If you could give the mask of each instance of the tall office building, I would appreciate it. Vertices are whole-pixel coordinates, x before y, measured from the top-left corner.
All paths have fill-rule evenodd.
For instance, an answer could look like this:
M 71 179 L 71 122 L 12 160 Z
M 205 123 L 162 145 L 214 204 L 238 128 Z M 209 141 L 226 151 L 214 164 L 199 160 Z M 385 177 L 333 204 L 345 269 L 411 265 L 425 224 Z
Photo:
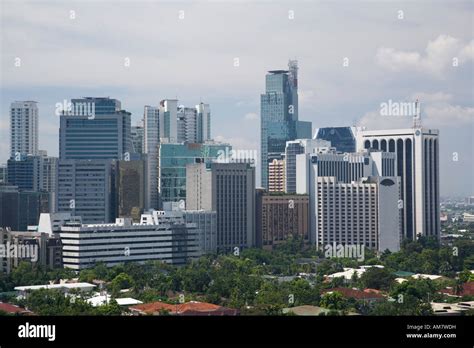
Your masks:
M 178 109 L 178 100 L 174 99 L 165 99 L 160 102 L 159 113 L 159 133 L 161 142 L 165 142 L 174 143 L 178 141 L 178 115 L 177 117 Z
M 124 159 L 132 153 L 131 132 L 131 114 L 123 110 L 117 110 L 120 106 L 120 102 L 114 99 L 103 98 L 72 99 L 73 109 L 76 110 L 79 103 L 92 103 L 90 105 L 95 105 L 95 114 L 92 115 L 86 114 L 63 113 L 60 117 L 60 160 L 82 159 Z
M 279 160 L 275 159 L 268 165 L 269 175 L 268 185 L 269 185 L 268 192 L 285 192 L 286 181 L 285 170 L 285 159 Z
M 261 192 L 257 192 L 256 201 L 256 246 L 271 250 L 277 245 L 283 243 L 291 237 L 296 238 L 300 238 L 304 243 L 309 243 L 309 199 L 308 195 L 273 195 L 269 193 Z
M 186 167 L 188 164 L 201 163 L 206 163 L 218 158 L 222 154 L 228 153 L 232 148 L 229 144 L 212 142 L 207 142 L 203 144 L 177 143 L 162 143 L 159 145 L 158 164 L 158 190 L 161 202 L 177 202 L 181 200 L 186 200 L 186 189 L 187 185 L 186 172 Z
M 157 209 L 159 205 L 158 186 L 158 148 L 160 141 L 160 107 L 144 106 L 144 112 L 143 153 L 146 154 L 147 166 L 147 186 L 146 209 Z
M 197 109 L 181 106 L 179 106 L 177 114 L 178 119 L 177 128 L 178 135 L 177 138 L 177 142 L 198 143 L 198 131 L 197 127 L 198 123 L 197 116 Z
M 0 164 L 0 184 L 7 184 L 8 181 L 7 176 L 8 169 L 7 164 Z
M 201 102 L 201 103 L 196 105 L 197 117 L 197 142 L 202 143 L 206 142 L 211 140 L 211 112 L 209 104 L 206 104 Z
M 332 147 L 336 148 L 337 152 L 356 152 L 356 143 L 354 135 L 354 131 L 349 127 L 327 127 L 325 128 L 319 128 L 316 134 L 316 139 L 326 140 L 330 142 Z
M 207 163 L 191 164 L 187 166 L 186 171 L 187 188 L 186 193 L 186 205 L 188 210 L 208 210 L 217 212 L 217 249 L 221 251 L 228 251 L 256 246 L 255 224 L 255 168 L 248 163 Z
M 310 200 L 310 219 L 311 243 L 317 243 L 317 220 L 316 222 L 318 201 L 317 183 L 319 177 L 336 177 L 337 182 L 348 183 L 356 181 L 363 177 L 374 176 L 395 176 L 395 155 L 393 154 L 374 150 L 356 153 L 338 153 L 333 148 L 330 152 L 318 153 L 300 154 L 296 156 L 297 173 L 296 190 L 298 194 L 309 194 Z
M 311 153 L 319 153 L 326 152 L 331 150 L 331 143 L 327 141 L 316 139 L 298 139 L 286 142 L 285 155 L 286 174 L 285 172 L 286 180 L 286 193 L 296 193 L 296 157 L 298 154 Z
M 340 182 L 334 176 L 323 176 L 317 178 L 316 187 L 316 192 L 318 199 L 316 206 L 316 228 L 317 236 L 316 247 L 339 245 L 348 245 L 352 246 L 363 245 L 368 248 L 381 252 L 387 249 L 393 252 L 400 251 L 401 228 L 398 205 L 399 187 L 397 177 L 384 177 L 378 176 L 359 179 L 350 183 Z
M 440 234 L 439 189 L 439 130 L 423 128 L 416 123 L 413 128 L 404 129 L 361 131 L 357 132 L 357 146 L 358 150 L 370 148 L 392 153 L 396 156 L 396 175 L 401 177 L 401 200 L 403 201 L 402 222 L 404 237 L 412 240 L 416 238 L 418 234 L 425 236 L 434 236 L 438 238 Z
M 298 69 L 296 61 L 289 61 L 289 70 L 277 70 L 269 71 L 266 77 L 266 86 L 265 94 L 261 94 L 261 170 L 262 186 L 268 189 L 268 164 L 275 159 L 282 159 L 282 155 L 285 151 L 286 141 L 293 140 L 298 138 L 311 137 L 311 122 L 306 122 L 298 121 L 298 96 L 297 92 L 298 84 L 298 77 L 297 73 Z
M 143 152 L 144 132 L 143 119 L 140 123 L 135 126 L 131 126 L 131 139 L 132 143 L 133 151 L 136 154 L 142 154 Z
M 34 191 L 40 191 L 42 188 L 42 172 L 41 157 L 32 155 L 22 155 L 18 158 L 12 158 L 7 161 L 7 172 L 9 184 L 16 186 L 21 190 Z
M 48 156 L 46 151 L 40 150 L 41 182 L 40 186 L 40 190 L 48 192 L 50 195 L 50 201 L 51 205 L 50 209 L 51 213 L 56 211 L 56 198 L 58 166 L 58 158 L 56 157 Z
M 37 102 L 33 101 L 17 101 L 11 103 L 10 110 L 10 158 L 14 159 L 16 155 L 28 155 L 37 155 L 38 151 L 38 109 Z
M 8 227 L 15 231 L 26 231 L 28 226 L 37 224 L 41 213 L 48 213 L 50 207 L 49 198 L 49 194 L 46 192 L 20 190 L 14 186 L 0 186 L 0 227 L 4 228 Z
M 113 221 L 115 212 L 113 189 L 113 160 L 65 160 L 59 161 L 58 168 L 58 177 L 57 206 L 58 212 L 69 212 L 76 216 L 81 217 L 84 223 L 108 223 Z
M 147 192 L 146 187 L 147 182 L 146 177 L 146 161 L 140 160 L 133 160 L 131 161 L 116 161 L 114 166 L 115 186 L 115 205 L 116 209 L 115 216 L 121 218 L 132 218 L 133 221 L 138 222 L 145 209 L 146 193 Z

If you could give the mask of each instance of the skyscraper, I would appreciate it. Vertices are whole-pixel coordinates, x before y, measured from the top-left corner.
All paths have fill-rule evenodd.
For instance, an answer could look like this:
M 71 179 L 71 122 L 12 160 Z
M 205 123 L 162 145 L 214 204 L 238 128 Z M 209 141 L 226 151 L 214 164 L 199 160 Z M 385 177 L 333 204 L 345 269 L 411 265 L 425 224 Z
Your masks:
M 197 117 L 197 109 L 181 106 L 180 106 L 177 113 L 178 121 L 177 125 L 178 133 L 177 142 L 198 143 L 198 132 L 197 126 L 198 122 Z
M 17 101 L 10 104 L 10 157 L 15 159 L 15 155 L 37 155 L 38 151 L 38 111 L 37 102 L 33 101 Z
M 289 70 L 277 70 L 269 71 L 266 77 L 266 83 L 265 94 L 261 94 L 261 170 L 262 186 L 268 189 L 268 164 L 275 159 L 282 159 L 282 155 L 285 151 L 286 141 L 293 140 L 299 137 L 298 133 L 303 137 L 311 136 L 311 122 L 298 122 L 298 95 L 297 91 L 298 85 L 297 66 L 297 62 L 289 60 Z
M 136 154 L 142 154 L 143 152 L 144 132 L 143 119 L 142 122 L 141 122 L 135 126 L 131 126 L 131 136 L 133 151 Z
M 361 131 L 357 132 L 357 146 L 358 150 L 371 148 L 392 153 L 396 156 L 396 175 L 401 178 L 401 199 L 403 203 L 402 216 L 402 224 L 404 237 L 412 240 L 416 238 L 418 234 L 425 236 L 434 236 L 438 238 L 440 233 L 439 190 L 439 130 L 422 128 L 415 125 L 415 128 L 386 130 Z
M 201 103 L 196 105 L 197 117 L 197 142 L 202 143 L 211 140 L 211 112 L 209 104 L 205 104 L 201 102 Z
M 104 98 L 92 98 L 88 97 L 83 99 L 73 99 L 72 103 L 74 110 L 78 109 L 77 105 L 81 104 L 95 105 L 95 114 L 91 115 L 86 114 L 64 113 L 60 116 L 60 160 L 79 159 L 124 159 L 132 153 L 131 132 L 131 114 L 123 110 L 117 110 L 120 106 L 120 102 L 114 99 Z
M 217 212 L 217 249 L 221 251 L 227 251 L 251 247 L 255 246 L 256 241 L 255 226 L 255 168 L 248 163 L 215 163 L 207 163 L 191 164 L 187 166 L 186 171 L 187 188 L 186 193 L 186 205 L 188 210 L 208 210 Z
M 161 142 L 167 142 L 174 143 L 178 141 L 178 126 L 177 124 L 178 100 L 174 99 L 165 99 L 160 102 L 159 115 L 159 125 L 160 123 L 159 131 Z
M 145 205 L 147 209 L 158 209 L 159 202 L 158 191 L 158 148 L 160 141 L 160 107 L 146 106 L 144 108 L 144 120 L 143 143 L 143 153 L 146 154 L 147 168 L 147 190 L 146 203 Z
M 58 170 L 58 190 L 57 195 L 58 199 L 57 204 L 58 212 L 69 212 L 76 216 L 81 217 L 83 223 L 107 223 L 113 221 L 115 213 L 113 190 L 113 178 L 112 174 L 113 166 L 113 160 L 105 160 L 65 160 L 59 161 Z

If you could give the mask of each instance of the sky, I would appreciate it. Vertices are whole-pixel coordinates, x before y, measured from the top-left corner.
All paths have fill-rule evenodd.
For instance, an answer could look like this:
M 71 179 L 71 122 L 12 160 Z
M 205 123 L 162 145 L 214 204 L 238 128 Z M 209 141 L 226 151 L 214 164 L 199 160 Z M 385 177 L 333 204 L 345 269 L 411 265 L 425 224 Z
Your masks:
M 14 100 L 36 100 L 39 104 L 39 148 L 57 156 L 59 119 L 54 113 L 56 103 L 83 96 L 107 96 L 121 100 L 123 109 L 132 112 L 132 125 L 142 118 L 144 105 L 157 105 L 161 99 L 177 98 L 182 105 L 193 106 L 202 101 L 212 106 L 212 136 L 217 140 L 230 142 L 234 149 L 260 150 L 260 94 L 264 93 L 265 75 L 268 70 L 286 69 L 289 58 L 299 62 L 299 119 L 312 121 L 313 128 L 357 125 L 372 129 L 411 127 L 411 116 L 381 115 L 381 103 L 421 101 L 422 126 L 440 130 L 440 191 L 443 196 L 474 196 L 474 39 L 474 5 L 472 1 L 313 1 L 90 1 L 40 1 L 0 0 L 0 163 L 5 163 L 9 155 L 9 105 Z

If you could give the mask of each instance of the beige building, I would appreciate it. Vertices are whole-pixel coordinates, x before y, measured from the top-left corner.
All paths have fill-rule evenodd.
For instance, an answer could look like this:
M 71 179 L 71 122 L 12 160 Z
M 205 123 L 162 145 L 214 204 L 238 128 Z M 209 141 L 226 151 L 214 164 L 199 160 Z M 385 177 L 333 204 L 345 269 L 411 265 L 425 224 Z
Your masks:
M 301 238 L 305 242 L 309 243 L 309 197 L 306 195 L 282 195 L 271 194 L 261 191 L 257 193 L 257 220 L 256 224 L 257 234 L 257 246 L 267 249 L 271 249 L 276 245 L 285 241 L 292 236 Z
M 286 168 L 284 159 L 280 160 L 275 159 L 270 163 L 268 168 L 269 174 L 268 178 L 269 188 L 268 187 L 269 192 L 286 192 Z

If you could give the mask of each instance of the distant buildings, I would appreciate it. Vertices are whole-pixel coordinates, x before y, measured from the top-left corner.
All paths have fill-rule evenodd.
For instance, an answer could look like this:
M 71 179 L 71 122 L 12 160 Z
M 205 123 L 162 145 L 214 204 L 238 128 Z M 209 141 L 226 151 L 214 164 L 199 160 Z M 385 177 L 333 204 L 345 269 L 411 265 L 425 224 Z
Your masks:
M 297 62 L 289 60 L 289 70 L 277 70 L 269 71 L 266 78 L 265 94 L 261 94 L 261 173 L 262 187 L 268 190 L 268 165 L 275 159 L 280 160 L 285 152 L 286 141 L 293 140 L 299 138 L 311 138 L 311 123 L 298 121 L 298 95 L 297 91 L 298 85 L 298 69 Z
M 211 140 L 210 128 L 211 117 L 209 104 L 201 103 L 192 108 L 182 106 L 178 107 L 177 119 L 177 127 L 178 131 L 177 142 L 196 143 L 202 143 Z
M 310 239 L 309 228 L 309 197 L 306 195 L 273 194 L 262 192 L 257 192 L 256 201 L 256 245 L 265 249 L 271 249 L 275 246 L 284 242 L 292 237 L 301 239 L 304 243 L 309 243 Z
M 160 137 L 160 112 L 159 107 L 145 106 L 144 111 L 144 125 L 143 152 L 146 156 L 147 164 L 147 181 L 148 193 L 146 199 L 146 209 L 157 209 L 159 205 L 158 188 L 158 149 Z
M 31 231 L 13 231 L 9 229 L 0 228 L 0 245 L 7 246 L 11 248 L 16 248 L 16 257 L 3 257 L 0 253 L 0 271 L 4 272 L 8 274 L 23 261 L 31 262 L 34 264 L 39 265 L 47 269 L 62 268 L 62 244 L 59 235 L 50 235 L 46 233 Z M 22 255 L 21 249 L 26 250 L 28 256 Z M 9 252 L 13 251 L 10 248 Z
M 223 251 L 228 251 L 255 246 L 255 168 L 248 163 L 199 163 L 197 164 L 189 164 L 186 168 L 186 179 L 187 183 L 186 198 L 187 209 L 194 210 L 200 210 L 217 211 L 217 249 Z
M 7 162 L 7 175 L 9 184 L 17 186 L 21 190 L 36 191 L 40 191 L 42 187 L 42 172 L 41 157 L 32 155 L 21 155 L 16 158 L 10 158 Z
M 401 200 L 403 204 L 401 221 L 404 237 L 413 240 L 419 235 L 439 237 L 440 232 L 439 191 L 439 147 L 438 130 L 422 128 L 415 124 L 415 128 L 388 130 L 361 131 L 357 132 L 357 150 L 368 149 L 377 149 L 394 154 L 396 158 L 396 176 L 401 177 Z
M 224 307 L 209 303 L 194 301 L 192 301 L 180 304 L 170 304 L 158 301 L 156 302 L 136 305 L 129 308 L 132 313 L 136 315 L 167 315 L 188 316 L 186 315 L 195 316 L 235 316 L 239 314 L 239 310 Z
M 23 155 L 38 155 L 38 109 L 37 102 L 33 101 L 17 101 L 10 104 L 10 158 L 15 159 L 16 156 Z

